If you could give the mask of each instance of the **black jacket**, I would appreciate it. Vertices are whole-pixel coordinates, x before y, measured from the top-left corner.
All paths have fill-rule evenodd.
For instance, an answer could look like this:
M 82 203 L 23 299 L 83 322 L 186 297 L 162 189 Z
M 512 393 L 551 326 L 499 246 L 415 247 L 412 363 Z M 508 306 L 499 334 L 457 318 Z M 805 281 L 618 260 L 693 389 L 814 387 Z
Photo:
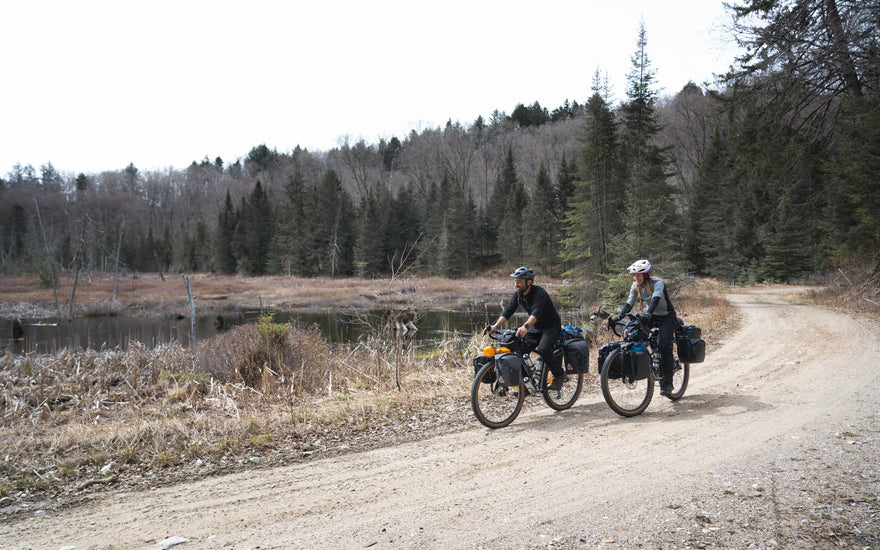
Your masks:
M 550 329 L 560 330 L 561 324 L 561 319 L 548 293 L 542 287 L 532 284 L 531 289 L 527 295 L 521 296 L 518 291 L 514 293 L 509 302 L 502 315 L 506 319 L 510 320 L 511 316 L 516 312 L 518 306 L 522 306 L 525 311 L 530 315 L 534 315 L 537 320 L 535 328 L 542 331 Z

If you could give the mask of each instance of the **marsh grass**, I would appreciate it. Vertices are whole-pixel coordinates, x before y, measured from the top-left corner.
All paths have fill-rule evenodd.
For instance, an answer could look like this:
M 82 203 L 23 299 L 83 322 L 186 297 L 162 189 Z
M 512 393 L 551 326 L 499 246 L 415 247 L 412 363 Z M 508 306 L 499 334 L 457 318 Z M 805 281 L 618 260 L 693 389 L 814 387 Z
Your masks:
M 200 474 L 232 468 L 258 456 L 271 463 L 302 459 L 320 452 L 337 452 L 353 444 L 365 447 L 380 445 L 429 424 L 434 408 L 466 404 L 468 380 L 464 366 L 467 342 L 451 338 L 429 354 L 418 353 L 410 343 L 376 338 L 350 345 L 331 346 L 317 330 L 277 323 L 268 315 L 254 324 L 239 326 L 188 349 L 172 344 L 149 350 L 134 343 L 126 351 L 62 351 L 54 355 L 3 356 L 0 365 L 0 499 L 14 501 L 42 494 L 72 494 L 85 484 L 115 474 L 131 483 L 159 481 L 158 476 L 173 481 L 198 465 Z M 400 390 L 395 386 L 395 371 L 403 378 Z
M 406 339 L 387 338 L 379 329 L 367 340 L 345 345 L 331 345 L 317 330 L 275 321 L 266 315 L 253 324 L 238 326 L 186 349 L 172 343 L 150 350 L 135 344 L 122 351 L 62 351 L 53 355 L 0 356 L 0 505 L 41 497 L 74 496 L 106 485 L 149 486 L 246 467 L 287 463 L 452 431 L 473 424 L 469 403 L 473 355 L 486 343 L 481 337 L 452 334 L 431 350 L 418 350 Z M 684 320 L 701 326 L 711 346 L 736 317 L 716 283 L 694 283 L 675 299 Z M 599 328 L 594 346 L 610 338 Z M 593 349 L 590 381 L 595 381 L 595 348 Z M 456 292 L 455 283 L 450 283 L 448 292 Z

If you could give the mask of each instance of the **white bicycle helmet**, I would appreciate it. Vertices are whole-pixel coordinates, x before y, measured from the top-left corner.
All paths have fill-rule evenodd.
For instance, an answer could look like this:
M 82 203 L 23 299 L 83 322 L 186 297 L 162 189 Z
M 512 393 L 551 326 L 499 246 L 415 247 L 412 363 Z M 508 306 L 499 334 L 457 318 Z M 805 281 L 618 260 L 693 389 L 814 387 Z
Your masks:
M 650 274 L 652 271 L 652 266 L 650 262 L 646 259 L 636 261 L 627 268 L 630 274 L 636 274 L 640 273 L 645 274 Z

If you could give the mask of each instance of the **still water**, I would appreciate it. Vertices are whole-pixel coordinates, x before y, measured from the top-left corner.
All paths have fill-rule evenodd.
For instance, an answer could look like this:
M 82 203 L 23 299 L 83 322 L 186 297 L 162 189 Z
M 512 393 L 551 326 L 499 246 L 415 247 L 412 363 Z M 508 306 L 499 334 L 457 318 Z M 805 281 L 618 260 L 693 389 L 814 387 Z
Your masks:
M 62 349 L 87 350 L 125 349 L 133 342 L 139 342 L 149 349 L 172 342 L 187 346 L 191 343 L 192 325 L 190 318 L 172 319 L 113 317 L 77 318 L 71 321 L 62 321 L 34 319 L 21 319 L 25 337 L 21 340 L 12 340 L 13 319 L 4 319 L 2 326 L 5 333 L 0 341 L 0 352 L 8 348 L 14 353 L 53 353 Z M 355 342 L 384 325 L 383 311 L 349 314 L 336 312 L 276 313 L 274 319 L 279 323 L 289 322 L 304 328 L 316 326 L 331 343 Z M 414 337 L 418 345 L 429 346 L 456 332 L 467 337 L 498 317 L 495 313 L 490 321 L 486 312 L 421 311 L 415 325 L 419 328 Z M 195 325 L 195 338 L 199 340 L 212 338 L 220 332 L 240 324 L 256 322 L 257 314 L 244 316 L 232 313 L 223 314 L 223 326 L 217 329 L 215 315 L 197 317 Z

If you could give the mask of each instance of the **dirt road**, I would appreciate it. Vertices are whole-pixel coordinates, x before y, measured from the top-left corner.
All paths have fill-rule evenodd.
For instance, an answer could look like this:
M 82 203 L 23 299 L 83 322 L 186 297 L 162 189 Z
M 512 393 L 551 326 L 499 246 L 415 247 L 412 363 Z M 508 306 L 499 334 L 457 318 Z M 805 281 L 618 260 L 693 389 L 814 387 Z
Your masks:
M 532 406 L 508 428 L 491 431 L 474 422 L 472 429 L 423 441 L 270 469 L 262 469 L 141 492 L 109 493 L 84 506 L 58 512 L 37 510 L 0 525 L 0 547 L 7 549 L 157 548 L 168 536 L 188 539 L 177 548 L 431 548 L 837 548 L 880 548 L 880 334 L 878 327 L 840 314 L 782 301 L 787 290 L 777 288 L 744 292 L 730 297 L 742 314 L 741 326 L 727 342 L 711 351 L 705 363 L 694 366 L 686 396 L 674 404 L 657 395 L 644 415 L 628 420 L 611 413 L 597 390 L 589 391 L 571 410 L 556 414 L 534 397 Z

